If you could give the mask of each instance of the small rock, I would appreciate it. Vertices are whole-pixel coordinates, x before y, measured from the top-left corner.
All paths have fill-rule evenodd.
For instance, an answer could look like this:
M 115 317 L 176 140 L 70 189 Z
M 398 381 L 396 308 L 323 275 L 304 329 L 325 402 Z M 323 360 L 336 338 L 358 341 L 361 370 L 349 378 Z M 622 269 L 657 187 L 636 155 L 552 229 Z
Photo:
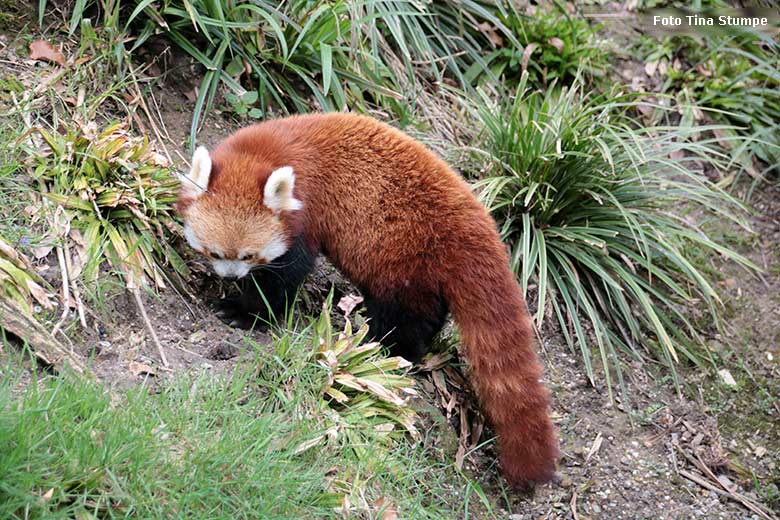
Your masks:
M 725 475 L 718 475 L 717 478 L 720 483 L 724 486 L 730 489 L 734 489 L 734 483 Z
M 717 372 L 720 377 L 722 382 L 727 386 L 732 387 L 736 387 L 737 383 L 728 369 L 722 369 Z

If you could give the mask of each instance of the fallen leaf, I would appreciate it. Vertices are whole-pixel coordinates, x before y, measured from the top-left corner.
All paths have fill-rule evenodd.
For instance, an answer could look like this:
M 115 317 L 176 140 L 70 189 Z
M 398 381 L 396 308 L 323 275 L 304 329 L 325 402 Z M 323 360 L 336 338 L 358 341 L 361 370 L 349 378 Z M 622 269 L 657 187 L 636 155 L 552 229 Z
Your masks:
M 602 434 L 603 433 L 599 432 L 596 437 L 588 453 L 585 458 L 585 463 L 588 463 L 591 458 L 598 452 L 602 444 L 603 440 Z
M 55 488 L 51 488 L 43 494 L 41 498 L 45 501 L 48 501 L 53 497 L 54 489 Z
M 528 63 L 533 52 L 538 46 L 534 43 L 529 43 L 525 48 L 522 53 L 521 66 L 522 72 L 527 70 Z
M 384 497 L 380 497 L 380 498 L 374 501 L 373 506 L 378 510 L 382 512 L 381 520 L 397 520 L 399 517 L 397 510 L 394 503 Z
M 646 63 L 644 67 L 645 73 L 649 76 L 654 76 L 656 71 L 658 67 L 658 61 L 651 61 Z
M 134 376 L 138 376 L 142 374 L 147 374 L 153 376 L 157 376 L 156 372 L 153 368 L 146 364 L 134 361 L 130 361 L 128 368 Z
M 355 308 L 358 305 L 364 301 L 363 297 L 350 294 L 341 298 L 336 306 L 343 311 L 345 317 L 348 317 Z
M 51 245 L 41 245 L 43 246 L 36 247 L 32 249 L 33 256 L 37 259 L 41 259 L 47 257 L 54 247 Z
M 548 43 L 554 47 L 555 47 L 558 52 L 558 53 L 562 53 L 565 49 L 565 45 L 564 41 L 559 38 L 555 37 L 553 37 L 548 40 Z
M 482 22 L 476 26 L 491 42 L 495 47 L 501 47 L 504 43 L 503 39 L 497 31 L 495 26 L 487 22 Z
M 51 300 L 51 295 L 42 287 L 37 283 L 31 280 L 27 280 L 28 289 L 31 294 L 44 308 L 48 309 L 52 309 L 54 305 Z
M 30 58 L 34 60 L 45 61 L 57 64 L 64 67 L 65 59 L 62 53 L 57 49 L 47 42 L 42 40 L 33 41 L 29 46 Z

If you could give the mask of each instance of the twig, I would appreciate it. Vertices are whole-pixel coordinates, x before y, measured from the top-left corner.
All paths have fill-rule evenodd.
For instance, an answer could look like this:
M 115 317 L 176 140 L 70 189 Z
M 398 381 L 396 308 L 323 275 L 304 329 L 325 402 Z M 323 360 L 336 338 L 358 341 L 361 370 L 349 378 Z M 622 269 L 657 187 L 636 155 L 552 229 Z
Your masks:
M 578 491 L 576 488 L 573 492 L 572 497 L 570 503 L 570 508 L 572 513 L 573 519 L 574 520 L 579 520 L 579 516 L 577 510 L 577 505 Z
M 153 342 L 157 348 L 159 354 L 163 365 L 166 369 L 170 367 L 168 362 L 162 346 L 150 321 L 147 314 L 141 298 L 140 291 L 137 287 L 129 290 L 133 295 L 138 308 L 144 322 L 151 336 Z
M 747 501 L 742 495 L 721 489 L 708 481 L 690 472 L 680 469 L 679 474 L 697 484 L 720 495 L 737 500 L 750 510 L 768 520 L 777 520 L 777 517 L 769 515 L 760 508 Z M 725 488 L 717 479 L 716 480 L 721 486 Z
M 57 246 L 56 249 L 58 261 L 60 267 L 62 282 L 62 298 L 63 310 L 60 318 L 51 331 L 52 336 L 55 336 L 64 323 L 68 316 L 70 305 L 70 296 L 68 275 L 66 263 L 64 257 L 64 252 L 62 246 Z
M 698 469 L 712 482 L 718 485 L 706 481 L 687 471 L 680 469 L 679 474 L 707 488 L 717 492 L 738 502 L 748 509 L 768 520 L 778 520 L 778 517 L 774 516 L 766 511 L 761 505 L 757 504 L 735 490 L 730 488 L 721 482 L 713 472 L 709 468 L 698 456 L 694 457 L 689 454 L 678 444 L 674 445 L 686 459 L 694 466 Z
M 70 280 L 71 290 L 76 304 L 77 312 L 81 324 L 86 330 L 87 325 L 85 317 L 84 307 L 81 300 L 80 291 L 75 279 L 70 276 L 73 272 L 73 268 L 70 250 L 67 240 L 64 240 L 63 245 L 63 250 L 65 263 Z

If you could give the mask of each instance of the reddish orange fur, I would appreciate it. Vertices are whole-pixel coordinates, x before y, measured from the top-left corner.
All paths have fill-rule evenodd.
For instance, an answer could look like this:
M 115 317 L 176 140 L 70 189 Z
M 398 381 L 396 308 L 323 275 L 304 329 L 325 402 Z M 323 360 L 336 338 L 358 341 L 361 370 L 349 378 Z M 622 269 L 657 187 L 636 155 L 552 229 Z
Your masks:
M 465 181 L 425 147 L 399 131 L 370 118 L 348 114 L 320 114 L 286 118 L 248 127 L 229 137 L 212 152 L 213 169 L 208 191 L 215 195 L 213 204 L 223 204 L 233 218 L 257 219 L 265 182 L 272 169 L 290 165 L 295 173 L 295 197 L 303 201 L 304 210 L 281 214 L 288 237 L 303 232 L 307 242 L 315 251 L 322 251 L 356 285 L 367 288 L 377 298 L 398 298 L 421 313 L 433 311 L 425 308 L 431 294 L 442 294 L 460 330 L 474 388 L 491 423 L 498 434 L 503 472 L 510 484 L 531 484 L 550 480 L 554 474 L 559 448 L 548 413 L 549 394 L 540 382 L 542 371 L 533 347 L 532 326 L 518 285 L 508 266 L 508 256 L 496 230 L 495 222 L 474 196 Z M 189 200 L 179 201 L 185 212 Z

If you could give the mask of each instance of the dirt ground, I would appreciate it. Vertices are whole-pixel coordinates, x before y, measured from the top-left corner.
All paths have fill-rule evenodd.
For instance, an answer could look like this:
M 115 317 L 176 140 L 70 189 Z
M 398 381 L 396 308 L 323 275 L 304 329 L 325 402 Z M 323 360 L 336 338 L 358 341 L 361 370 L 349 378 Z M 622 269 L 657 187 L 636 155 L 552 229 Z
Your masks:
M 624 404 L 611 401 L 604 386 L 590 386 L 579 357 L 568 349 L 562 337 L 549 327 L 541 331 L 540 354 L 546 368 L 547 383 L 554 397 L 553 414 L 561 439 L 560 482 L 539 487 L 533 495 L 511 495 L 512 519 L 683 519 L 692 518 L 747 519 L 772 518 L 768 508 L 780 508 L 780 410 L 778 386 L 780 350 L 780 192 L 769 190 L 756 195 L 751 223 L 757 234 L 741 239 L 741 251 L 765 270 L 759 278 L 728 264 L 712 266 L 727 274 L 720 288 L 726 299 L 728 314 L 725 332 L 711 334 L 708 345 L 720 362 L 717 368 L 729 368 L 737 386 L 728 386 L 718 378 L 681 367 L 687 385 L 679 395 L 658 366 L 631 367 L 626 383 L 635 413 L 630 417 Z M 109 386 L 120 388 L 162 380 L 187 370 L 227 371 L 242 360 L 242 352 L 269 341 L 267 334 L 231 329 L 217 319 L 207 302 L 223 290 L 198 259 L 191 259 L 198 299 L 191 302 L 169 291 L 146 299 L 147 310 L 168 358 L 171 370 L 163 369 L 130 297 L 110 300 L 102 326 L 74 341 L 81 354 L 93 356 L 93 372 Z M 176 160 L 183 153 L 193 108 L 192 92 L 198 72 L 187 61 L 172 66 L 152 90 L 167 146 Z M 500 505 L 500 490 L 492 451 L 478 450 L 465 458 L 465 468 L 484 473 L 483 484 Z M 240 124 L 214 112 L 199 135 L 200 142 L 210 147 Z M 336 276 L 324 267 L 307 282 L 307 291 L 316 302 Z M 440 392 L 426 372 L 418 377 L 432 404 L 440 403 Z M 456 413 L 450 419 L 456 433 L 459 420 Z M 755 509 L 754 503 L 763 504 L 765 514 Z M 755 485 L 752 475 L 757 475 L 760 488 Z

